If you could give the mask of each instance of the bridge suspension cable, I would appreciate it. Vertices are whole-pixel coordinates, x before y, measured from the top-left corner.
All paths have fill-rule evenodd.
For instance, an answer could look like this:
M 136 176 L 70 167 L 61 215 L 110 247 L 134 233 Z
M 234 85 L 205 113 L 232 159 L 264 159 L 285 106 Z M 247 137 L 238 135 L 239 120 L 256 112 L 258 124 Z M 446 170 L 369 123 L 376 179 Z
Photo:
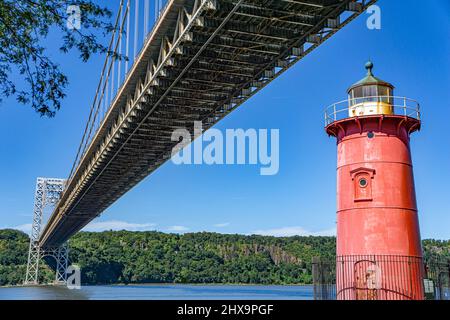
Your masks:
M 121 0 L 117 13 L 106 56 L 101 73 L 100 78 L 82 137 L 81 141 L 77 150 L 76 156 L 69 174 L 69 180 L 73 175 L 75 170 L 80 162 L 95 134 L 100 127 L 103 120 L 108 111 L 111 104 L 128 74 L 129 66 L 134 64 L 136 58 L 139 54 L 150 30 L 150 25 L 151 9 L 150 0 Z M 155 0 L 155 4 L 153 15 L 156 23 L 160 15 L 160 11 L 162 7 L 163 0 Z M 130 37 L 133 37 L 133 56 L 130 56 Z M 130 29 L 130 25 L 134 22 L 134 30 Z M 131 5 L 134 6 L 134 16 L 132 13 Z

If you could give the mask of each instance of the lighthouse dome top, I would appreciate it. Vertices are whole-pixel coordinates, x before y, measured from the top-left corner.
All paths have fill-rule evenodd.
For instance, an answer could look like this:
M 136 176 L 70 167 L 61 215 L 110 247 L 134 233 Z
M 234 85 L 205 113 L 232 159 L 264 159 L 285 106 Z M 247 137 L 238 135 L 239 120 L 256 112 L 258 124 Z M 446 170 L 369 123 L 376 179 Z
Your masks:
M 358 91 L 359 94 L 354 95 L 359 97 L 368 95 L 364 94 L 363 95 L 363 91 L 374 96 L 379 95 L 383 95 L 389 92 L 391 95 L 394 87 L 391 83 L 385 81 L 378 78 L 374 76 L 372 71 L 375 65 L 370 61 L 368 61 L 365 66 L 367 73 L 365 77 L 351 86 L 348 90 L 348 93 L 352 95 L 352 91 Z M 390 90 L 386 89 L 389 88 Z

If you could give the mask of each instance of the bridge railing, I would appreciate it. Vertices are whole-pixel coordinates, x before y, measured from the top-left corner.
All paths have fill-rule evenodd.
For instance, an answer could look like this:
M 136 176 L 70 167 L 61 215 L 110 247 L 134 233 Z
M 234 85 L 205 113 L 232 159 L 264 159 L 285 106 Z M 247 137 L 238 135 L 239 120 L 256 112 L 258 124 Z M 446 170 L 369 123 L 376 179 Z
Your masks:
M 75 169 L 79 163 L 102 124 L 109 110 L 117 95 L 145 46 L 144 45 L 149 39 L 153 26 L 157 24 L 160 19 L 170 0 L 121 0 L 117 10 L 115 23 L 108 48 L 108 52 L 101 73 L 100 78 L 83 135 L 69 178 L 73 175 Z

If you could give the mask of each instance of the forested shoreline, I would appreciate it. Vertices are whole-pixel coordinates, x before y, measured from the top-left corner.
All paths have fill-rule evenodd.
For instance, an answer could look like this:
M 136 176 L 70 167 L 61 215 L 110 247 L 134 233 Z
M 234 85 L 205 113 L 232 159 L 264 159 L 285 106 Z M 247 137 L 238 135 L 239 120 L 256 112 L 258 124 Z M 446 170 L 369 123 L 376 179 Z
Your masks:
M 335 238 L 314 236 L 276 237 L 267 236 L 223 234 L 203 232 L 199 233 L 169 234 L 158 232 L 104 231 L 106 232 L 81 232 L 69 240 L 70 262 L 81 267 L 82 284 L 117 284 L 170 283 L 277 284 L 308 284 L 312 283 L 311 266 L 312 257 L 318 256 L 333 260 L 335 252 Z M 26 268 L 29 240 L 28 235 L 20 231 L 8 229 L 0 230 L 0 285 L 12 285 L 22 283 Z M 432 240 L 423 240 L 424 255 L 450 259 L 450 241 Z M 54 276 L 53 271 L 48 267 L 44 267 L 41 273 L 41 282 L 51 282 Z

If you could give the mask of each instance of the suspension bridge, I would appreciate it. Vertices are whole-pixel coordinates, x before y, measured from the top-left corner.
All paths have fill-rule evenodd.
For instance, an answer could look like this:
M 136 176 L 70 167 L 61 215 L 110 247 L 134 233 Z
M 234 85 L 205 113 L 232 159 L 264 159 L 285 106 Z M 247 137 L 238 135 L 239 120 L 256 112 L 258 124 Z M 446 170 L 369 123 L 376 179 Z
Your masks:
M 36 185 L 35 204 L 27 272 L 25 284 L 38 283 L 39 260 L 50 255 L 57 261 L 56 281 L 65 281 L 65 269 L 68 263 L 66 241 L 90 222 L 134 186 L 150 174 L 171 157 L 173 147 L 178 143 L 171 140 L 171 134 L 176 128 L 188 129 L 194 138 L 194 121 L 202 121 L 203 130 L 207 130 L 271 82 L 366 10 L 375 0 L 154 0 L 119 0 L 114 30 L 109 45 L 109 51 L 114 53 L 107 56 L 101 71 L 100 79 L 74 163 L 67 179 L 55 179 L 39 178 Z M 43 221 L 43 211 L 49 205 L 52 210 L 47 221 Z

